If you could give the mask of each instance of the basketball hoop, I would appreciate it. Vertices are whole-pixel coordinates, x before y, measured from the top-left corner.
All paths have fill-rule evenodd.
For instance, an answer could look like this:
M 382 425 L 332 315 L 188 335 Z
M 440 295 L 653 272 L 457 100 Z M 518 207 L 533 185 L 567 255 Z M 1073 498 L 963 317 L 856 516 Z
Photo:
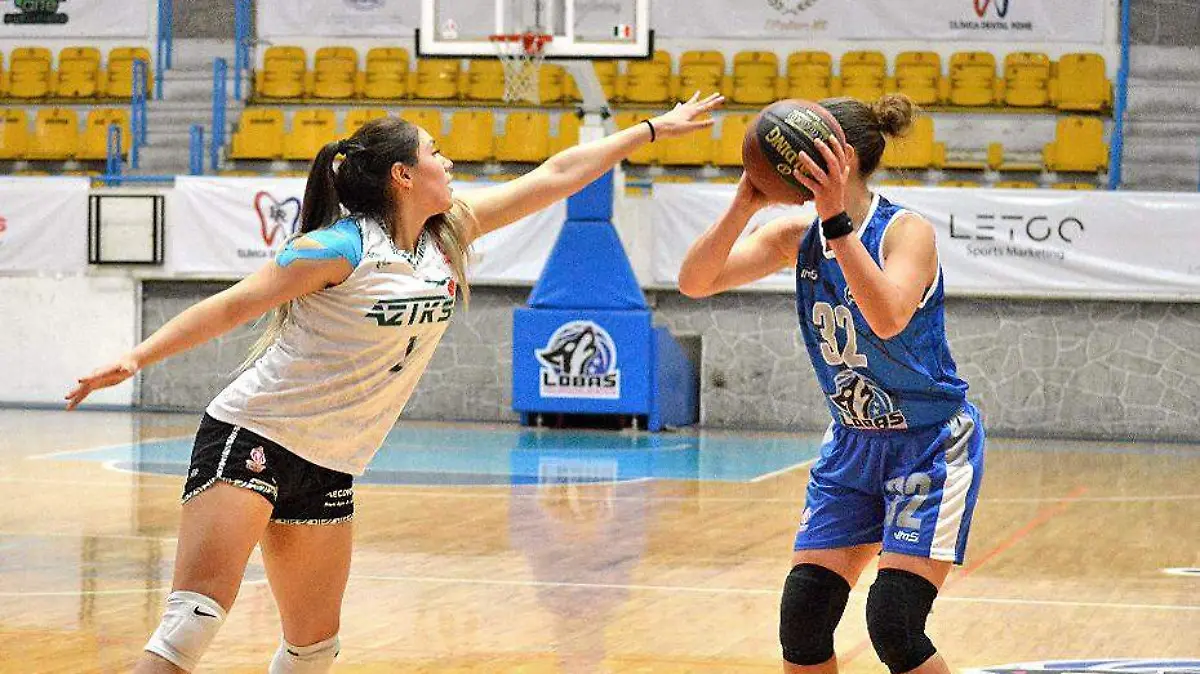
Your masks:
M 523 100 L 536 104 L 540 102 L 538 73 L 545 58 L 544 46 L 553 40 L 553 35 L 528 32 L 522 33 L 490 35 L 489 39 L 495 47 L 504 69 L 505 81 L 504 101 L 509 102 Z

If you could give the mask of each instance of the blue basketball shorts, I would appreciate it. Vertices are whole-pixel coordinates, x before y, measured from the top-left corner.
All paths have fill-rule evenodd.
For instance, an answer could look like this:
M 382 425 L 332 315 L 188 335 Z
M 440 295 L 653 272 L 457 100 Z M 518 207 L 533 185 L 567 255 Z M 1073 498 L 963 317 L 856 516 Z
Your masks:
M 962 564 L 972 517 L 983 473 L 984 453 L 984 430 L 977 410 L 968 402 L 958 414 L 940 426 L 908 431 L 861 431 L 834 425 L 827 434 L 818 461 L 813 465 L 794 549 L 830 549 L 882 542 L 882 551 Z

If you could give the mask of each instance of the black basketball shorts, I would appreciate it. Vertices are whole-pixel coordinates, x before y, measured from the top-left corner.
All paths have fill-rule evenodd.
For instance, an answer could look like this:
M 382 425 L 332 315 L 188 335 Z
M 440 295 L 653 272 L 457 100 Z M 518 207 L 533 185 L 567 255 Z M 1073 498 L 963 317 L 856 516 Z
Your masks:
M 320 525 L 338 524 L 353 519 L 353 479 L 351 475 L 316 465 L 292 453 L 281 446 L 246 429 L 217 420 L 205 413 L 196 436 L 182 500 L 184 504 L 220 480 L 259 493 L 273 505 L 272 521 L 283 524 Z

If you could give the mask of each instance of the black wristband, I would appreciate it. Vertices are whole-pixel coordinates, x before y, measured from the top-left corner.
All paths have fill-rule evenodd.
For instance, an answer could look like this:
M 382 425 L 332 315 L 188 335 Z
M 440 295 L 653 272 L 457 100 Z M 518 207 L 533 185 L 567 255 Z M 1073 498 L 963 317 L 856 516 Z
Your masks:
M 650 142 L 655 142 L 656 138 L 656 131 L 651 121 L 647 119 L 648 120 L 643 120 L 648 126 L 650 130 Z
M 828 219 L 821 221 L 822 232 L 826 240 L 834 240 L 851 234 L 854 230 L 853 222 L 846 212 L 844 211 Z

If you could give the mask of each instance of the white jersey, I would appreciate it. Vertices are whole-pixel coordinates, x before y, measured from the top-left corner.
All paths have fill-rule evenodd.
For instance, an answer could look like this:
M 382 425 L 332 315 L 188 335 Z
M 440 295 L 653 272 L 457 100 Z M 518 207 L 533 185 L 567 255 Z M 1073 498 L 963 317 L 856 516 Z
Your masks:
M 396 247 L 381 224 L 363 218 L 335 224 L 353 236 L 355 227 L 361 237 L 361 258 L 345 282 L 294 300 L 290 318 L 276 342 L 212 401 L 206 412 L 218 420 L 245 428 L 273 441 L 314 464 L 356 476 L 362 473 L 395 423 L 426 368 L 454 312 L 456 284 L 451 266 L 431 236 L 422 232 L 413 255 Z M 462 217 L 474 217 L 469 212 L 460 210 Z

